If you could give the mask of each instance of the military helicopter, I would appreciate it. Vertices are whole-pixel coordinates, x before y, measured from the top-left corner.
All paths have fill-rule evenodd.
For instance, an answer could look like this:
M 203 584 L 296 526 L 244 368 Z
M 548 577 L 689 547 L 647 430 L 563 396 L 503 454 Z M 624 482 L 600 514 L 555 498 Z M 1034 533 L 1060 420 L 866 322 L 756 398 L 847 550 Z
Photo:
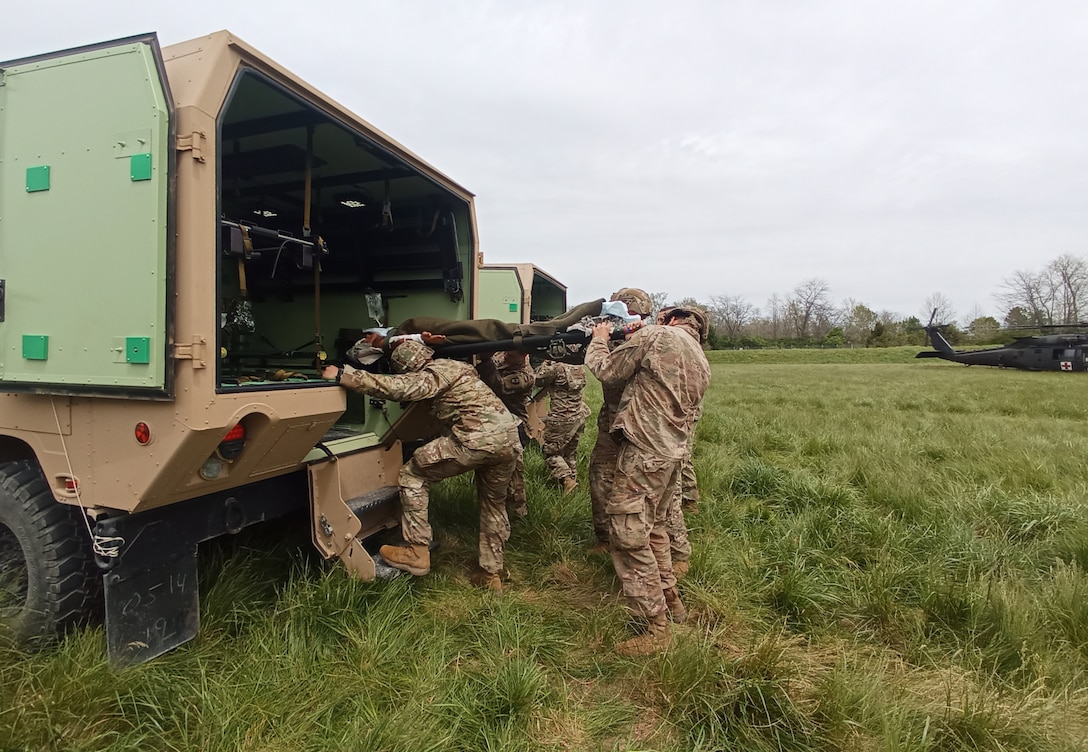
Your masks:
M 1084 351 L 1088 348 L 1088 333 L 1070 333 L 1019 337 L 1007 346 L 968 351 L 956 351 L 940 332 L 940 326 L 934 324 L 935 310 L 928 325 L 924 326 L 928 339 L 935 350 L 919 352 L 915 358 L 939 358 L 968 365 L 981 365 L 1035 371 L 1058 371 L 1075 372 L 1088 370 Z

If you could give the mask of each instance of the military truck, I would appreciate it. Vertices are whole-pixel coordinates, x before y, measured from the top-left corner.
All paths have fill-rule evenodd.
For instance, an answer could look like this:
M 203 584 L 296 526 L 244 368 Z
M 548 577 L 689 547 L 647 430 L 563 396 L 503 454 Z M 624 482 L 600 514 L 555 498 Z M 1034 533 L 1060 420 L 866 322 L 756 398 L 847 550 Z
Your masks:
M 413 420 L 399 406 L 349 393 L 319 377 L 321 365 L 341 357 L 367 327 L 422 315 L 464 320 L 475 314 L 478 248 L 473 195 L 374 127 L 227 31 L 161 48 L 153 33 L 0 64 L 0 609 L 7 631 L 32 641 L 44 639 L 103 607 L 109 657 L 119 664 L 143 662 L 190 639 L 198 632 L 197 544 L 307 507 L 315 547 L 362 579 L 375 577 L 375 563 L 362 541 L 398 521 L 396 478 Z
M 554 277 L 532 263 L 506 264 L 494 264 L 482 263 L 479 269 L 479 304 L 477 314 L 480 318 L 492 318 L 522 324 L 557 318 L 567 312 L 567 288 Z
M 567 288 L 555 278 L 532 263 L 506 264 L 493 264 L 481 263 L 478 273 L 478 317 L 492 318 L 519 324 L 525 324 L 557 318 L 567 312 Z M 546 390 L 537 390 L 529 404 L 526 432 L 530 439 L 538 442 L 542 440 L 548 407 Z M 533 365 L 539 365 L 541 358 L 533 356 Z

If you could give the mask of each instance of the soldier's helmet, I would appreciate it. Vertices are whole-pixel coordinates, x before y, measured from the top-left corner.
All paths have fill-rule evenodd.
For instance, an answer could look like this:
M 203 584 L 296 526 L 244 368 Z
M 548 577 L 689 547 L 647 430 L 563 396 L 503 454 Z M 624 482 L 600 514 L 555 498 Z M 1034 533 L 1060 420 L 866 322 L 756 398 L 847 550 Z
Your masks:
M 421 370 L 434 355 L 434 350 L 421 343 L 414 340 L 408 340 L 397 345 L 390 358 L 392 369 L 395 373 L 404 373 Z
M 696 306 L 677 306 L 670 310 L 665 321 L 677 314 L 690 316 L 697 322 L 700 342 L 704 343 L 707 341 L 709 333 L 709 320 L 705 310 Z
M 643 290 L 638 288 L 622 288 L 611 295 L 611 301 L 621 301 L 625 303 L 630 313 L 645 316 L 649 315 L 652 311 L 653 307 L 653 303 L 650 295 Z

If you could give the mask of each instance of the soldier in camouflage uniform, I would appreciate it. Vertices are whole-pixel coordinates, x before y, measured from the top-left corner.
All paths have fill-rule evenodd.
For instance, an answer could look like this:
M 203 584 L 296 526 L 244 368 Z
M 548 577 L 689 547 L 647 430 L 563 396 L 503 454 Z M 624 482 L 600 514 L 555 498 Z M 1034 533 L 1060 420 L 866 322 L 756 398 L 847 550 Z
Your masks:
M 479 549 L 480 570 L 471 577 L 474 584 L 501 592 L 500 574 L 504 563 L 504 548 L 511 532 L 504 502 L 520 447 L 516 420 L 469 364 L 449 359 L 433 359 L 433 350 L 419 342 L 409 341 L 398 344 L 390 357 L 394 375 L 381 375 L 329 366 L 323 372 L 323 378 L 335 378 L 342 386 L 378 398 L 403 402 L 428 401 L 431 414 L 446 429 L 444 435 L 418 448 L 399 473 L 404 546 L 381 546 L 380 553 L 391 566 L 421 577 L 429 572 L 432 532 L 428 519 L 428 487 L 433 482 L 474 470 L 480 514 Z
M 666 648 L 671 639 L 667 618 L 682 622 L 687 613 L 677 590 L 665 522 L 699 407 L 710 380 L 710 367 L 700 345 L 706 315 L 694 309 L 678 308 L 671 313 L 667 325 L 640 328 L 627 341 L 609 353 L 607 342 L 613 328 L 605 322 L 595 327 L 584 359 L 588 368 L 604 385 L 623 386 L 619 407 L 608 430 L 619 440 L 619 455 L 606 511 L 609 517 L 612 560 L 632 613 L 647 621 L 648 631 L 617 646 L 620 654 L 639 655 Z
M 609 549 L 609 520 L 604 508 L 610 494 L 620 446 L 610 434 L 610 428 L 618 407 L 624 384 L 602 384 L 603 400 L 597 419 L 597 437 L 590 456 L 589 469 L 590 498 L 596 543 L 590 548 L 590 552 L 603 552 Z M 648 293 L 638 288 L 622 288 L 611 296 L 611 301 L 624 301 L 630 313 L 646 317 L 651 313 L 653 306 L 652 300 Z M 613 342 L 608 347 L 615 347 Z
M 678 579 L 687 574 L 690 566 L 691 549 L 685 517 L 685 512 L 698 515 L 698 506 L 699 492 L 692 458 L 695 438 L 694 430 L 682 463 L 681 472 L 667 516 L 666 528 L 669 535 L 674 574 Z M 667 307 L 660 310 L 657 315 L 657 324 L 666 325 L 675 307 Z M 701 415 L 702 409 L 701 405 L 695 418 L 696 424 Z M 706 341 L 707 331 L 701 333 L 702 341 Z M 704 324 L 709 325 L 704 313 Z
M 549 360 L 544 362 L 536 371 L 536 386 L 549 389 L 550 395 L 549 409 L 546 417 L 542 445 L 545 461 L 553 478 L 562 485 L 566 495 L 572 493 L 577 486 L 577 450 L 590 410 L 584 399 L 586 377 L 583 365 L 573 365 Z
M 499 397 L 510 412 L 519 419 L 520 448 L 527 444 L 528 406 L 536 375 L 524 352 L 510 350 L 484 359 L 477 367 L 481 378 Z M 510 513 L 522 518 L 526 517 L 528 513 L 524 480 L 524 462 L 522 454 L 519 450 L 506 503 Z

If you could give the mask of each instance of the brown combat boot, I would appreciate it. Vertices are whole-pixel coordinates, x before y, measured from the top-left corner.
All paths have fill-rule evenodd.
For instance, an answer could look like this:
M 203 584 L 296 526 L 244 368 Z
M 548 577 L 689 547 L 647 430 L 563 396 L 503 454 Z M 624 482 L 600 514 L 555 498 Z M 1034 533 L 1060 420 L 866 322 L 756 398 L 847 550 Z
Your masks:
M 577 489 L 578 485 L 577 480 L 573 477 L 568 476 L 562 480 L 563 494 L 565 496 L 572 494 Z
M 664 595 L 668 612 L 668 618 L 675 623 L 684 623 L 687 619 L 688 614 L 685 606 L 681 599 L 677 588 L 673 587 L 662 590 Z
M 671 640 L 671 634 L 665 612 L 661 613 L 651 619 L 648 624 L 646 632 L 616 645 L 616 651 L 619 655 L 629 657 L 647 655 L 665 650 L 669 647 Z
M 683 512 L 693 515 L 699 515 L 699 509 L 697 500 L 684 498 L 682 501 L 682 508 Z
M 677 579 L 681 579 L 688 573 L 690 565 L 688 560 L 674 560 L 672 562 L 672 567 L 674 575 Z
M 500 575 L 496 573 L 490 573 L 483 569 L 479 569 L 470 576 L 470 583 L 475 587 L 487 589 L 497 594 L 501 594 L 503 591 Z
M 394 546 L 388 545 L 382 546 L 379 550 L 380 555 L 390 566 L 417 576 L 422 576 L 428 574 L 430 570 L 430 552 L 427 545 L 406 544 Z

